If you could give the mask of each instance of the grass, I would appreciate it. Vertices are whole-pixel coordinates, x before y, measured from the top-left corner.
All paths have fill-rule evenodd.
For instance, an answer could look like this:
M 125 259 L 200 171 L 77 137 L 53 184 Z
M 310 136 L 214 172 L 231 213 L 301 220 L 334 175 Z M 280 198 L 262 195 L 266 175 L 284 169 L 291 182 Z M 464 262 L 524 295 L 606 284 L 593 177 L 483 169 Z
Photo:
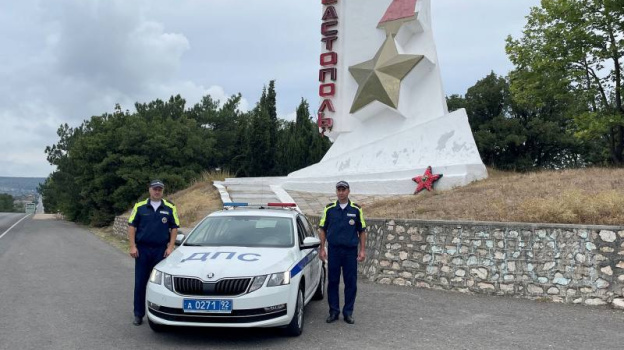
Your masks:
M 186 227 L 193 227 L 208 214 L 222 208 L 222 204 L 219 193 L 213 185 L 213 181 L 222 181 L 227 177 L 232 175 L 225 171 L 206 171 L 187 188 L 183 190 L 170 195 L 165 195 L 165 198 L 173 202 L 178 209 L 178 214 L 181 222 L 181 226 Z
M 113 226 L 108 227 L 97 228 L 93 227 L 88 227 L 89 231 L 102 240 L 106 242 L 119 250 L 123 252 L 129 252 L 129 240 L 121 238 L 117 236 L 113 235 Z
M 467 186 L 446 191 L 422 192 L 418 195 L 402 196 L 393 199 L 378 201 L 365 207 L 365 212 L 368 217 L 387 218 L 497 221 L 557 223 L 581 224 L 624 225 L 624 169 L 598 168 L 523 173 L 505 172 L 489 169 L 489 178 L 475 182 Z

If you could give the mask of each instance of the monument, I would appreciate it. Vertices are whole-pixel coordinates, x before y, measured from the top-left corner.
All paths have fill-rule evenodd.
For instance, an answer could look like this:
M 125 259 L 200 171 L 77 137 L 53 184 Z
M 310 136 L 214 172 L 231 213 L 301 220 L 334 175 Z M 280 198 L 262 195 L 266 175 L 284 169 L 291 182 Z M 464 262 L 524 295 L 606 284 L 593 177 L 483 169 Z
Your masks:
M 424 173 L 430 165 L 435 173 L 444 175 L 435 185 L 437 189 L 446 189 L 467 184 L 487 177 L 487 171 L 480 158 L 464 109 L 448 113 L 431 25 L 431 0 L 321 0 L 323 6 L 321 30 L 321 47 L 319 77 L 319 94 L 321 101 L 318 111 L 318 128 L 335 142 L 319 163 L 291 173 L 280 181 L 283 188 L 289 190 L 328 193 L 333 192 L 335 183 L 342 179 L 349 181 L 355 192 L 363 194 L 412 194 L 416 185 L 411 179 Z

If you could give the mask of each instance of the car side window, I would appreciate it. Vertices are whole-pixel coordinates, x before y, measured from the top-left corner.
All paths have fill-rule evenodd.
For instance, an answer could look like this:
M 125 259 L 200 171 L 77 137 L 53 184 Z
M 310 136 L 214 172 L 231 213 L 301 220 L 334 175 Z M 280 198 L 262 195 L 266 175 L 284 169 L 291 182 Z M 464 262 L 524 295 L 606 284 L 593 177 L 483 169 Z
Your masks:
M 313 229 L 311 224 L 309 222 L 305 216 L 300 216 L 302 220 L 302 222 L 305 228 L 307 233 L 306 236 L 309 237 L 313 237 L 318 238 L 318 233 Z
M 298 216 L 297 219 L 297 231 L 299 239 L 299 245 L 302 245 L 305 238 L 307 236 L 305 227 L 302 222 L 302 221 Z

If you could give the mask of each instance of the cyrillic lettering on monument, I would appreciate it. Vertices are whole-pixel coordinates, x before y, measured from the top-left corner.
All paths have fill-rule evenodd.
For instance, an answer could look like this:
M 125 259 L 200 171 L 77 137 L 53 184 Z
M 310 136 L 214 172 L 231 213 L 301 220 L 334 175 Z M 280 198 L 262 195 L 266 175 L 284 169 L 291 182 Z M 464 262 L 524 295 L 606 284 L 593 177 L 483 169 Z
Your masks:
M 321 0 L 324 9 L 322 19 L 321 29 L 322 39 L 324 49 L 320 56 L 320 61 L 319 80 L 320 84 L 319 89 L 319 95 L 322 101 L 317 113 L 317 123 L 323 135 L 327 131 L 331 131 L 333 127 L 333 114 L 335 111 L 333 103 L 333 99 L 336 94 L 336 82 L 338 74 L 338 55 L 334 50 L 334 45 L 338 39 L 338 33 L 339 16 L 335 5 L 337 5 L 339 0 Z

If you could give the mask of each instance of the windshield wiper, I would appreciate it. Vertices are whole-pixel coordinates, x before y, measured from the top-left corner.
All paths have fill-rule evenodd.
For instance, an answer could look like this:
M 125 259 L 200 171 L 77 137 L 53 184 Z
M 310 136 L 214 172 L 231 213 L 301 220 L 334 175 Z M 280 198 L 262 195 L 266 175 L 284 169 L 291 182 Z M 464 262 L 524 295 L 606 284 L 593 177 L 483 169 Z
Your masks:
M 192 243 L 185 243 L 184 246 L 205 246 L 204 244 Z

